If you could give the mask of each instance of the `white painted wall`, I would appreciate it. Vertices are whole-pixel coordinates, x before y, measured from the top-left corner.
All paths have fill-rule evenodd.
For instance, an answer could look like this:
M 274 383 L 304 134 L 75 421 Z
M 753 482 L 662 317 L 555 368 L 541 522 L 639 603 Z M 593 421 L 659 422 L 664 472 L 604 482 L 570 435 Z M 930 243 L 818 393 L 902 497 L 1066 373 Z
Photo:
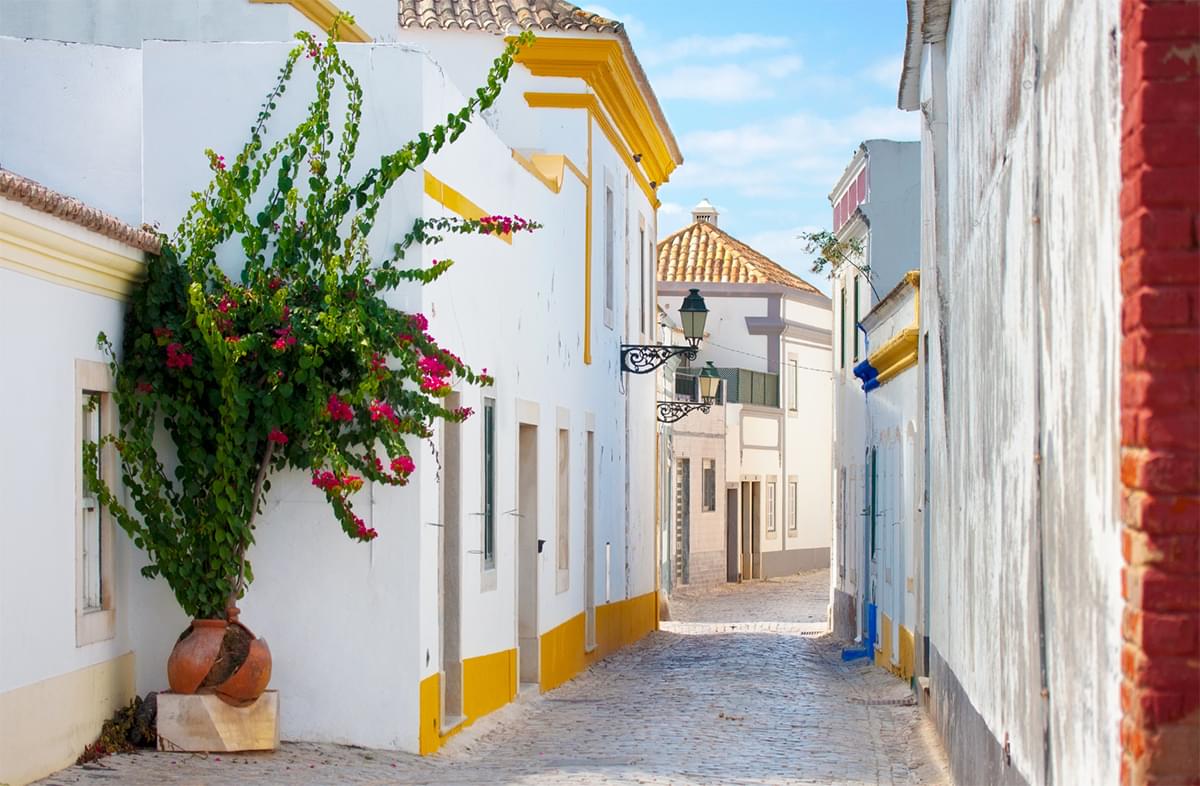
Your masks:
M 4 97 L 5 111 L 0 112 L 0 165 L 103 210 L 137 227 L 142 223 L 140 184 L 141 179 L 140 120 L 142 108 L 141 59 L 137 51 L 50 41 L 27 41 L 0 36 L 0 92 Z M 5 33 L 9 12 L 6 0 L 0 3 L 0 33 Z
M 413 287 L 394 294 L 398 307 L 427 312 L 433 332 L 464 359 L 496 376 L 499 512 L 515 509 L 515 401 L 537 401 L 540 414 L 540 527 L 548 543 L 542 559 L 540 627 L 543 632 L 583 611 L 583 462 L 586 427 L 595 425 L 597 560 L 611 543 L 612 563 L 596 567 L 597 599 L 608 584 L 614 601 L 654 590 L 654 379 L 621 377 L 618 356 L 624 325 L 635 331 L 638 270 L 625 287 L 625 214 L 634 239 L 628 254 L 636 261 L 638 216 L 644 217 L 653 244 L 653 208 L 636 187 L 625 188 L 623 164 L 600 131 L 593 128 L 592 165 L 597 184 L 608 173 L 617 186 L 616 319 L 609 329 L 598 307 L 591 325 L 593 363 L 582 363 L 585 190 L 571 175 L 556 196 L 512 160 L 510 148 L 486 122 L 475 122 L 453 147 L 429 163 L 429 171 L 488 210 L 537 218 L 546 229 L 508 245 L 489 237 L 453 238 L 425 255 L 462 260 L 445 278 L 422 293 Z M 405 489 L 364 489 L 362 509 L 381 537 L 370 545 L 349 543 L 302 473 L 274 478 L 273 497 L 258 526 L 258 542 L 250 551 L 257 579 L 243 604 L 244 621 L 271 642 L 274 658 L 273 686 L 286 695 L 282 737 L 416 750 L 418 681 L 439 668 L 438 561 L 436 467 L 430 451 L 416 444 L 417 480 Z M 143 41 L 141 51 L 6 40 L 5 62 L 48 78 L 15 94 L 12 115 L 61 110 L 48 96 L 64 95 L 62 113 L 80 111 L 81 96 L 55 89 L 54 77 L 71 86 L 88 63 L 112 63 L 125 70 L 90 88 L 96 105 L 123 95 L 110 134 L 132 143 L 139 174 L 109 170 L 87 158 L 48 183 L 70 194 L 94 178 L 97 205 L 172 229 L 208 176 L 204 147 L 235 155 L 290 45 Z M 428 55 L 407 45 L 343 47 L 343 55 L 357 70 L 367 96 L 358 161 L 370 162 L 461 105 L 461 96 Z M 515 518 L 499 516 L 497 587 L 484 592 L 478 583 L 477 524 L 479 419 L 464 425 L 463 657 L 513 648 Z M 165 688 L 164 662 L 173 640 L 186 623 L 165 586 L 130 575 L 142 558 L 129 554 L 121 568 L 129 580 L 118 619 L 138 621 L 113 647 L 137 650 L 138 691 Z M 48 284 L 21 282 L 3 290 L 13 324 L 64 309 L 80 318 L 53 328 L 78 334 L 37 350 L 40 363 L 63 363 L 90 350 L 99 328 L 118 339 L 121 305 L 66 304 L 38 294 Z M 565 408 L 571 433 L 571 579 L 561 594 L 554 585 L 554 459 L 559 407 Z M 529 116 L 513 127 L 532 129 L 546 152 L 567 152 L 579 166 L 587 166 L 587 115 L 577 110 L 532 110 L 510 102 L 508 112 Z M 76 653 L 56 639 L 5 662 L 0 690 L 112 656 L 102 645 Z M 424 196 L 419 171 L 398 185 L 380 212 L 371 247 L 380 252 L 402 235 L 416 215 L 442 215 L 445 209 Z M 280 134 L 299 118 L 310 79 L 302 63 L 270 129 Z M 25 174 L 46 162 L 30 138 L 1 139 L 5 165 Z M 592 290 L 600 294 L 603 277 L 603 189 L 593 191 Z M 4 571 L 3 631 L 27 622 L 6 582 L 30 578 L 17 569 Z M 4 357 L 11 367 L 40 368 L 22 356 Z M 232 246 L 221 261 L 230 271 L 241 264 Z M 461 403 L 479 409 L 479 391 L 467 389 Z M 70 593 L 73 626 L 73 581 L 63 581 L 51 595 Z M 480 36 L 486 63 L 498 38 Z M 42 396 L 38 406 L 62 404 L 55 396 Z M 35 378 L 57 379 L 51 368 Z M 62 73 L 49 66 L 62 55 Z
M 116 637 L 76 648 L 76 468 L 78 459 L 75 360 L 105 361 L 96 344 L 96 334 L 102 330 L 115 337 L 120 335 L 124 308 L 118 301 L 0 268 L 0 329 L 11 339 L 0 342 L 0 362 L 6 370 L 6 382 L 0 386 L 0 409 L 9 414 L 0 423 L 0 494 L 6 502 L 6 514 L 0 518 L 0 693 L 116 658 L 131 650 L 129 595 L 130 555 L 125 547 L 115 550 Z M 138 259 L 141 254 L 96 234 L 3 199 L 0 209 L 70 238 Z
M 1120 556 L 1117 465 L 1120 308 L 1118 277 L 1119 115 L 1118 2 L 1071 4 L 1029 1 L 1001 6 L 954 5 L 946 44 L 926 46 L 922 99 L 926 104 L 926 171 L 936 175 L 937 192 L 927 178 L 924 199 L 937 207 L 937 223 L 926 228 L 922 265 L 922 303 L 930 338 L 933 583 L 932 642 L 995 740 L 1011 739 L 1012 768 L 1030 783 L 1110 783 L 1119 780 Z M 1045 658 L 1039 652 L 1039 606 L 1045 609 Z M 1048 704 L 1040 693 L 1043 662 L 1047 673 Z M 980 749 L 954 749 L 951 756 L 979 756 Z

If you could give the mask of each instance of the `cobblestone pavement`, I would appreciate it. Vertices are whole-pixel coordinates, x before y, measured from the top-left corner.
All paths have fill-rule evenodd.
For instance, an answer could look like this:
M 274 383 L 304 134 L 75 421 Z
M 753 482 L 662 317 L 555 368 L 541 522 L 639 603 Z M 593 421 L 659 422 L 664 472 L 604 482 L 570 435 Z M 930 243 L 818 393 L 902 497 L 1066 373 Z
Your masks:
M 677 593 L 665 629 L 599 663 L 573 681 L 548 694 L 522 698 L 453 737 L 438 755 L 426 757 L 332 745 L 289 743 L 273 754 L 209 756 L 149 752 L 112 757 L 95 765 L 69 768 L 42 782 L 46 785 L 100 784 L 216 786 L 220 784 L 584 784 L 950 784 L 948 769 L 929 722 L 914 705 L 905 684 L 866 664 L 842 664 L 839 643 L 815 632 L 823 627 L 827 574 L 820 570 L 789 579 Z

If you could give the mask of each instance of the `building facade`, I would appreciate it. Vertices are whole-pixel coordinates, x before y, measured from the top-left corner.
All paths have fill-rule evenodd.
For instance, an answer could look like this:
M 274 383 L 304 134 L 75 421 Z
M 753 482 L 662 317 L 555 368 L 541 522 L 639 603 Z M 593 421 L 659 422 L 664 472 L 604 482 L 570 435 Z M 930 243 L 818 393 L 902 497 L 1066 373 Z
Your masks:
M 923 478 L 917 433 L 921 419 L 918 402 L 920 367 L 918 361 L 919 309 L 919 273 L 911 270 L 860 322 L 871 353 L 853 369 L 865 395 L 864 514 L 861 549 L 865 555 L 871 591 L 863 607 L 874 612 L 874 633 L 864 654 L 905 680 L 914 676 L 915 644 L 925 630 L 920 607 L 924 542 L 921 498 Z
M 832 506 L 834 529 L 831 581 L 832 628 L 838 636 L 850 639 L 867 636 L 869 629 L 864 610 L 874 596 L 874 565 L 869 544 L 869 449 L 868 412 L 861 381 L 854 376 L 854 367 L 865 360 L 873 348 L 861 325 L 863 319 L 880 300 L 879 293 L 888 293 L 917 262 L 919 254 L 920 188 L 919 143 L 869 139 L 861 143 L 829 196 L 833 209 L 833 232 L 838 241 L 860 243 L 862 254 L 837 263 L 831 271 L 833 297 L 832 344 L 833 394 L 832 398 L 833 444 Z
M 342 53 L 361 78 L 366 100 L 358 160 L 371 161 L 461 107 L 503 45 L 511 24 L 535 28 L 540 40 L 523 54 L 499 102 L 457 141 L 399 184 L 380 212 L 371 247 L 387 249 L 420 217 L 517 213 L 543 223 L 541 232 L 511 239 L 454 236 L 422 256 L 461 260 L 436 284 L 395 291 L 395 306 L 427 315 L 431 333 L 497 379 L 494 387 L 456 389 L 454 403 L 476 411 L 464 424 L 440 426 L 429 442 L 412 446 L 418 469 L 409 487 L 364 489 L 359 504 L 381 536 L 369 546 L 347 541 L 305 476 L 277 475 L 251 551 L 256 577 L 241 617 L 270 642 L 275 658 L 272 686 L 283 694 L 282 737 L 429 752 L 464 725 L 513 699 L 524 685 L 549 690 L 608 653 L 654 629 L 657 621 L 654 380 L 620 378 L 619 345 L 653 334 L 656 185 L 680 162 L 678 149 L 621 26 L 558 3 L 494 1 L 450 31 L 409 3 L 350 3 L 359 23 L 346 30 Z M 38 363 L 4 353 L 8 367 L 29 368 L 37 390 L 5 385 L 1 400 L 26 414 L 4 444 L 42 444 L 18 463 L 6 448 L 5 497 L 67 500 L 38 517 L 55 536 L 43 544 L 24 536 L 13 517 L 2 528 L 0 718 L 22 718 L 21 734 L 4 735 L 0 782 L 21 783 L 69 763 L 107 715 L 133 694 L 164 688 L 166 654 L 186 622 L 164 585 L 137 576 L 143 557 L 116 531 L 103 584 L 112 627 L 83 645 L 75 640 L 78 495 L 53 485 L 79 465 L 77 429 L 88 429 L 75 400 L 102 383 L 78 377 L 99 360 L 94 338 L 102 329 L 119 345 L 123 296 L 136 278 L 141 249 L 55 225 L 82 258 L 100 253 L 128 279 L 111 286 L 35 274 L 9 244 L 0 258 L 7 307 L 0 321 Z M 112 214 L 117 223 L 174 227 L 208 174 L 203 150 L 236 151 L 298 29 L 320 29 L 319 4 L 238 3 L 220 20 L 201 13 L 196 2 L 167 2 L 148 10 L 81 4 L 79 17 L 19 3 L 0 4 L 0 64 L 8 90 L 0 130 L 3 165 Z M 28 572 L 43 591 L 29 609 L 12 606 Z M 278 110 L 280 128 L 302 117 L 303 99 Z M 38 210 L 19 204 L 20 219 L 40 232 Z M 31 329 L 51 313 L 59 315 L 53 330 Z M 31 436 L 62 432 L 53 442 Z M 359 653 L 347 671 L 345 652 Z
M 928 661 L 930 707 L 948 749 L 956 782 L 1022 783 L 1190 783 L 1200 771 L 1200 683 L 1198 506 L 1200 415 L 1195 383 L 1200 348 L 1197 233 L 1200 99 L 1195 63 L 1180 58 L 1200 34 L 1197 4 L 1119 0 L 1066 6 L 1034 1 L 995 6 L 926 0 L 910 3 L 899 105 L 922 116 L 921 274 L 920 375 L 929 528 Z
M 675 313 L 690 289 L 699 288 L 709 310 L 705 336 L 693 367 L 676 369 L 677 394 L 691 397 L 698 371 L 711 361 L 722 378 L 720 417 L 691 415 L 674 425 L 673 482 L 676 565 L 700 566 L 698 581 L 732 581 L 780 576 L 829 564 L 829 511 L 829 412 L 830 301 L 814 287 L 718 228 L 719 213 L 705 200 L 693 212 L 693 223 L 661 241 L 658 248 L 658 301 L 667 313 Z

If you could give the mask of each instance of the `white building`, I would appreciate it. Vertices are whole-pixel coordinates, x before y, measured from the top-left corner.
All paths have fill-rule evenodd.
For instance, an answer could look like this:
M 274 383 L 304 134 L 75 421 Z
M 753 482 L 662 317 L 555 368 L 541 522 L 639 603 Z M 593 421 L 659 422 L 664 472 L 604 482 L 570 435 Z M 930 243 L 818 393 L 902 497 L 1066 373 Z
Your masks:
M 918 560 L 924 545 L 920 514 L 923 477 L 920 464 L 918 429 L 921 422 L 918 400 L 920 369 L 918 355 L 920 306 L 919 299 L 919 272 L 911 271 L 861 320 L 870 354 L 853 369 L 865 395 L 865 527 L 862 534 L 862 546 L 869 559 L 872 590 L 868 608 L 875 608 L 875 638 L 872 642 L 874 662 L 906 680 L 914 675 L 915 636 L 925 628 L 918 612 L 918 594 L 922 584 Z
M 831 569 L 833 630 L 844 639 L 865 636 L 869 629 L 862 609 L 871 596 L 873 569 L 865 536 L 868 432 L 866 407 L 860 380 L 854 378 L 853 369 L 870 351 L 860 324 L 864 316 L 918 261 L 920 249 L 920 144 L 885 140 L 868 140 L 861 143 L 829 196 L 833 209 L 833 232 L 839 241 L 859 241 L 863 255 L 838 265 L 831 272 L 833 283 L 832 367 L 833 371 L 833 500 L 834 542 Z
M 1120 230 L 1127 206 L 1141 227 L 1164 227 L 1168 215 L 1194 215 L 1195 171 L 1151 169 L 1161 185 L 1144 191 L 1121 143 L 1138 116 L 1147 118 L 1141 139 L 1177 139 L 1148 125 L 1151 118 L 1176 117 L 1175 95 L 1146 90 L 1131 104 L 1132 89 L 1147 79 L 1146 42 L 1133 49 L 1124 33 L 1195 39 L 1185 23 L 1151 22 L 1146 8 L 1110 0 L 1073 4 L 1034 1 L 1018 5 L 916 0 L 908 4 L 907 43 L 899 87 L 900 108 L 921 113 L 921 438 L 928 468 L 928 668 L 931 710 L 947 749 L 956 782 L 1037 784 L 1183 782 L 1196 774 L 1195 711 L 1178 726 L 1159 725 L 1160 715 L 1123 715 L 1123 704 L 1147 701 L 1121 673 L 1137 672 L 1138 686 L 1169 680 L 1184 669 L 1177 658 L 1166 658 L 1161 672 L 1132 643 L 1129 619 L 1140 619 L 1138 571 L 1122 557 L 1122 515 L 1137 521 L 1123 504 L 1122 478 L 1135 487 L 1137 470 L 1122 466 L 1122 253 L 1154 245 L 1168 234 L 1157 230 L 1126 235 Z M 1142 762 L 1174 747 L 1178 770 L 1139 772 L 1122 744 L 1148 753 Z M 1195 272 L 1195 236 L 1183 244 L 1188 252 L 1163 251 L 1164 271 Z M 1155 695 L 1155 707 L 1193 696 L 1195 682 L 1162 682 L 1177 687 Z M 1192 208 L 1152 200 L 1151 192 L 1193 194 Z M 1163 587 L 1195 599 L 1195 574 Z M 1126 289 L 1125 325 L 1138 323 L 1128 310 L 1136 290 Z M 1194 124 L 1176 127 L 1194 151 Z M 1195 357 L 1195 342 L 1170 352 Z M 1185 617 L 1173 618 L 1172 630 L 1186 630 Z M 1194 82 L 1177 84 L 1194 97 Z M 1195 10 L 1180 11 L 1194 26 Z
M 389 195 L 371 242 L 386 249 L 420 216 L 516 213 L 544 223 L 542 231 L 506 242 L 495 237 L 453 237 L 424 255 L 460 260 L 437 284 L 396 292 L 397 307 L 425 313 L 438 340 L 496 378 L 495 388 L 459 390 L 457 402 L 477 412 L 466 424 L 440 428 L 429 446 L 415 446 L 418 481 L 406 487 L 370 489 L 362 506 L 381 536 L 369 546 L 348 542 L 305 477 L 277 477 L 252 550 L 256 579 L 243 603 L 243 620 L 271 643 L 283 737 L 430 752 L 459 727 L 513 699 L 524 682 L 546 690 L 656 626 L 654 379 L 620 379 L 619 344 L 646 341 L 654 330 L 655 184 L 664 183 L 681 156 L 620 25 L 548 0 L 478 3 L 470 19 L 432 19 L 395 0 L 358 0 L 349 39 L 410 42 L 345 45 L 341 52 L 362 79 L 366 101 L 358 161 L 371 161 L 458 109 L 500 51 L 511 25 L 537 28 L 540 41 L 524 53 L 496 107 Z M 21 783 L 69 763 L 110 712 L 133 694 L 165 687 L 165 657 L 186 621 L 164 585 L 137 576 L 142 557 L 117 531 L 101 579 L 109 628 L 78 637 L 76 564 L 85 564 L 76 528 L 79 396 L 104 384 L 87 376 L 101 329 L 119 345 L 123 297 L 138 275 L 140 251 L 2 198 L 0 329 L 22 340 L 4 342 L 4 365 L 29 383 L 0 387 L 0 405 L 23 416 L 7 421 L 0 492 L 26 513 L 4 517 L 0 532 L 0 782 Z M 288 49 L 291 31 L 321 26 L 320 4 L 233 2 L 226 16 L 212 17 L 198 0 L 171 0 L 145 10 L 137 0 L 64 9 L 0 0 L 0 78 L 5 86 L 5 112 L 0 115 L 0 162 L 135 227 L 147 221 L 172 229 L 208 174 L 203 149 L 237 150 Z M 302 116 L 306 75 L 298 75 L 273 127 L 282 130 Z M 71 248 L 66 275 L 55 243 Z M 55 260 L 29 264 L 30 253 Z
M 723 378 L 723 409 L 724 456 L 715 454 L 720 445 L 711 417 L 691 415 L 674 425 L 673 478 L 667 486 L 676 502 L 671 520 L 677 531 L 670 543 L 687 551 L 673 562 L 687 566 L 688 578 L 702 582 L 772 577 L 828 565 L 831 533 L 829 524 L 830 490 L 830 301 L 813 286 L 718 228 L 718 211 L 705 200 L 693 212 L 693 223 L 662 240 L 658 247 L 659 303 L 673 315 L 690 289 L 699 287 L 709 310 L 705 334 L 692 374 L 711 361 Z

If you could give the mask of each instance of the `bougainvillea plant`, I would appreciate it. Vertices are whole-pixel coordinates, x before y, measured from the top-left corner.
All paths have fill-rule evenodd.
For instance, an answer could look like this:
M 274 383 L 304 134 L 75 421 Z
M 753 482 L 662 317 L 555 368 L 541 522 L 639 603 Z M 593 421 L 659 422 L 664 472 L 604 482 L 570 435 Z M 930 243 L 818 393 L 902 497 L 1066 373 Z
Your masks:
M 522 34 L 495 60 L 485 83 L 459 112 L 352 177 L 364 91 L 334 43 L 336 27 L 325 43 L 300 32 L 241 152 L 231 158 L 206 150 L 212 174 L 172 238 L 164 237 L 161 254 L 148 260 L 148 278 L 133 296 L 126 318 L 121 359 L 103 333 L 98 339 L 111 358 L 120 428 L 106 439 L 118 452 L 132 511 L 96 475 L 98 443 L 84 444 L 87 478 L 121 527 L 150 558 L 143 575 L 164 577 L 184 611 L 196 618 L 224 618 L 254 576 L 246 556 L 273 471 L 296 468 L 309 474 L 348 537 L 368 542 L 378 535 L 355 511 L 351 496 L 367 481 L 403 486 L 415 469 L 406 439 L 429 437 L 434 419 L 461 421 L 472 413 L 446 407 L 453 383 L 492 384 L 428 334 L 425 316 L 398 310 L 384 296 L 405 282 L 430 283 L 451 267 L 449 258 L 416 269 L 401 264 L 412 245 L 437 243 L 448 233 L 511 233 L 534 230 L 539 225 L 516 216 L 418 219 L 385 260 L 372 258 L 366 244 L 382 201 L 397 180 L 462 134 L 472 116 L 494 104 L 519 48 L 533 38 Z M 268 147 L 265 139 L 269 120 L 301 61 L 312 64 L 316 88 L 304 121 Z M 348 105 L 338 134 L 331 119 L 330 100 L 340 87 Z M 217 262 L 232 250 L 242 259 L 240 274 L 230 277 Z M 174 446 L 164 454 L 155 434 L 164 427 Z

